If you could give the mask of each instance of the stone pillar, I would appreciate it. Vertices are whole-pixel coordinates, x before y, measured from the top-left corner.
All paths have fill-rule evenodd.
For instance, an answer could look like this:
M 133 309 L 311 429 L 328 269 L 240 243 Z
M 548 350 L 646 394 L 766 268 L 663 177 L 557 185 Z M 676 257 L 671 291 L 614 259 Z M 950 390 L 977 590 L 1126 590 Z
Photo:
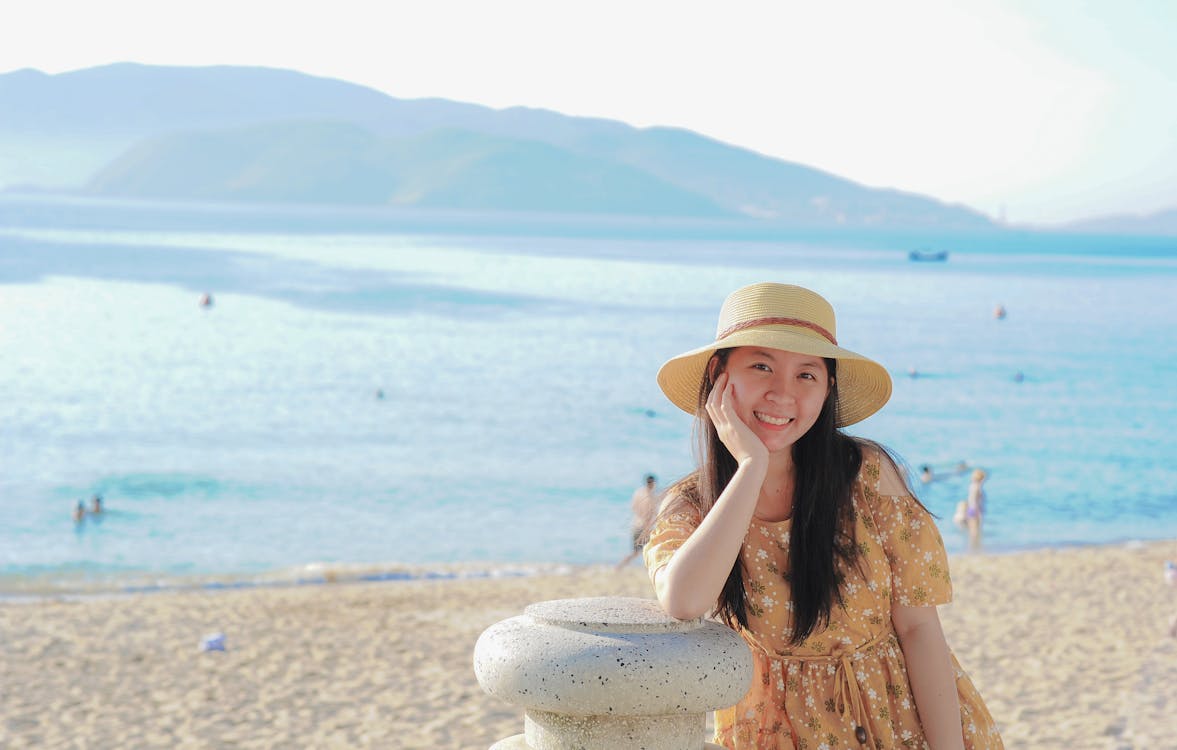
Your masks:
M 722 750 L 705 741 L 707 711 L 733 705 L 748 692 L 752 675 L 752 657 L 745 643 L 732 629 L 707 620 L 679 621 L 665 615 L 655 600 L 634 598 L 602 597 L 548 601 L 528 606 L 523 615 L 501 621 L 483 632 L 474 649 L 474 670 L 483 690 L 525 710 L 524 733 L 496 742 L 490 750 Z

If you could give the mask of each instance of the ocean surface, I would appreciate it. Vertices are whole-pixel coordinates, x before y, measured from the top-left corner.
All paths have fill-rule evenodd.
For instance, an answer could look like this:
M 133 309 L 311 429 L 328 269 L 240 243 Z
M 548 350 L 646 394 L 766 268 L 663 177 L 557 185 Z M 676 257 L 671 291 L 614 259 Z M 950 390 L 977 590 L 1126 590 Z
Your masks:
M 768 280 L 802 284 L 824 294 L 837 309 L 839 342 L 884 363 L 894 377 L 894 395 L 885 410 L 848 430 L 887 444 L 911 466 L 934 465 L 946 478 L 917 488 L 939 520 L 949 552 L 964 553 L 967 540 L 951 522 L 953 505 L 965 496 L 968 476 L 948 470 L 962 461 L 989 471 L 985 551 L 1168 538 L 1177 534 L 1177 241 L 1014 233 L 940 238 L 947 262 L 911 263 L 909 237 L 843 234 L 776 237 L 698 226 L 487 219 L 346 211 L 183 207 L 6 196 L 0 204 L 0 594 L 317 580 L 349 575 L 379 578 L 616 562 L 628 552 L 628 498 L 648 471 L 665 484 L 692 468 L 691 419 L 667 403 L 654 381 L 663 360 L 711 340 L 723 297 L 742 284 Z M 99 493 L 107 512 L 74 524 L 71 509 Z

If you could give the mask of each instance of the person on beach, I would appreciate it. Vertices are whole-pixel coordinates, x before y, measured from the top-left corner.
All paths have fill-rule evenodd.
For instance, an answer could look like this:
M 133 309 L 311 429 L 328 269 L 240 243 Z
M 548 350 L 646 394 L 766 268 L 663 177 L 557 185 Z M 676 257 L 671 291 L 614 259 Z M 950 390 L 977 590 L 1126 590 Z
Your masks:
M 757 284 L 732 292 L 721 309 L 716 341 L 668 360 L 658 372 L 658 385 L 675 405 L 695 416 L 699 445 L 697 469 L 669 487 L 643 553 L 660 605 L 670 616 L 685 620 L 713 614 L 741 635 L 752 651 L 755 674 L 749 691 L 738 704 L 715 713 L 715 742 L 731 750 L 774 748 L 1004 748 L 992 717 L 948 647 L 935 607 L 951 600 L 948 558 L 932 516 L 915 498 L 894 460 L 879 444 L 846 435 L 838 429 L 870 417 L 890 398 L 892 380 L 882 366 L 837 344 L 833 307 L 818 294 L 795 285 Z
M 966 500 L 960 501 L 957 506 L 954 516 L 954 522 L 966 529 L 968 533 L 970 550 L 977 551 L 981 549 L 982 541 L 981 535 L 983 518 L 985 509 L 985 493 L 983 487 L 987 474 L 983 469 L 977 468 L 972 475 Z
M 631 528 L 632 548 L 629 554 L 616 565 L 616 570 L 621 570 L 640 554 L 643 548 L 642 542 L 645 534 L 658 508 L 659 496 L 656 485 L 656 478 L 652 473 L 645 476 L 644 484 L 634 492 L 631 498 Z

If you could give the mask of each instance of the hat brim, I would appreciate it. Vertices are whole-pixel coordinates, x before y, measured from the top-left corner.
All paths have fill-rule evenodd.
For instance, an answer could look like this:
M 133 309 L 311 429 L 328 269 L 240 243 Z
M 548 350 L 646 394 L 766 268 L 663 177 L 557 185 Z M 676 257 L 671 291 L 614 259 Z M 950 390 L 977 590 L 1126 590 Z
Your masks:
M 745 346 L 759 346 L 837 360 L 837 377 L 838 399 L 836 406 L 835 425 L 842 427 L 864 420 L 879 410 L 889 400 L 892 390 L 891 378 L 886 369 L 869 358 L 788 327 L 767 326 L 736 332 L 719 341 L 674 357 L 661 366 L 657 378 L 659 386 L 672 403 L 687 413 L 695 415 L 698 407 L 699 390 L 707 364 L 717 349 Z

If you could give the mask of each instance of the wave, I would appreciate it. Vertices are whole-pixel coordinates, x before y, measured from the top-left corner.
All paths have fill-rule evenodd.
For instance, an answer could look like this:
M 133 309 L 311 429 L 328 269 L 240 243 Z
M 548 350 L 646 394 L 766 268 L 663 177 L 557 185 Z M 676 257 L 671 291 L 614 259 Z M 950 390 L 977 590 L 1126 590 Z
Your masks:
M 100 597 L 200 590 L 209 591 L 336 584 L 509 578 L 543 575 L 567 575 L 590 566 L 561 563 L 451 563 L 436 565 L 409 565 L 398 563 L 341 563 L 313 562 L 306 564 L 250 574 L 216 574 L 182 575 L 110 568 L 104 569 L 74 566 L 0 574 L 0 601 L 9 603 L 47 599 Z

